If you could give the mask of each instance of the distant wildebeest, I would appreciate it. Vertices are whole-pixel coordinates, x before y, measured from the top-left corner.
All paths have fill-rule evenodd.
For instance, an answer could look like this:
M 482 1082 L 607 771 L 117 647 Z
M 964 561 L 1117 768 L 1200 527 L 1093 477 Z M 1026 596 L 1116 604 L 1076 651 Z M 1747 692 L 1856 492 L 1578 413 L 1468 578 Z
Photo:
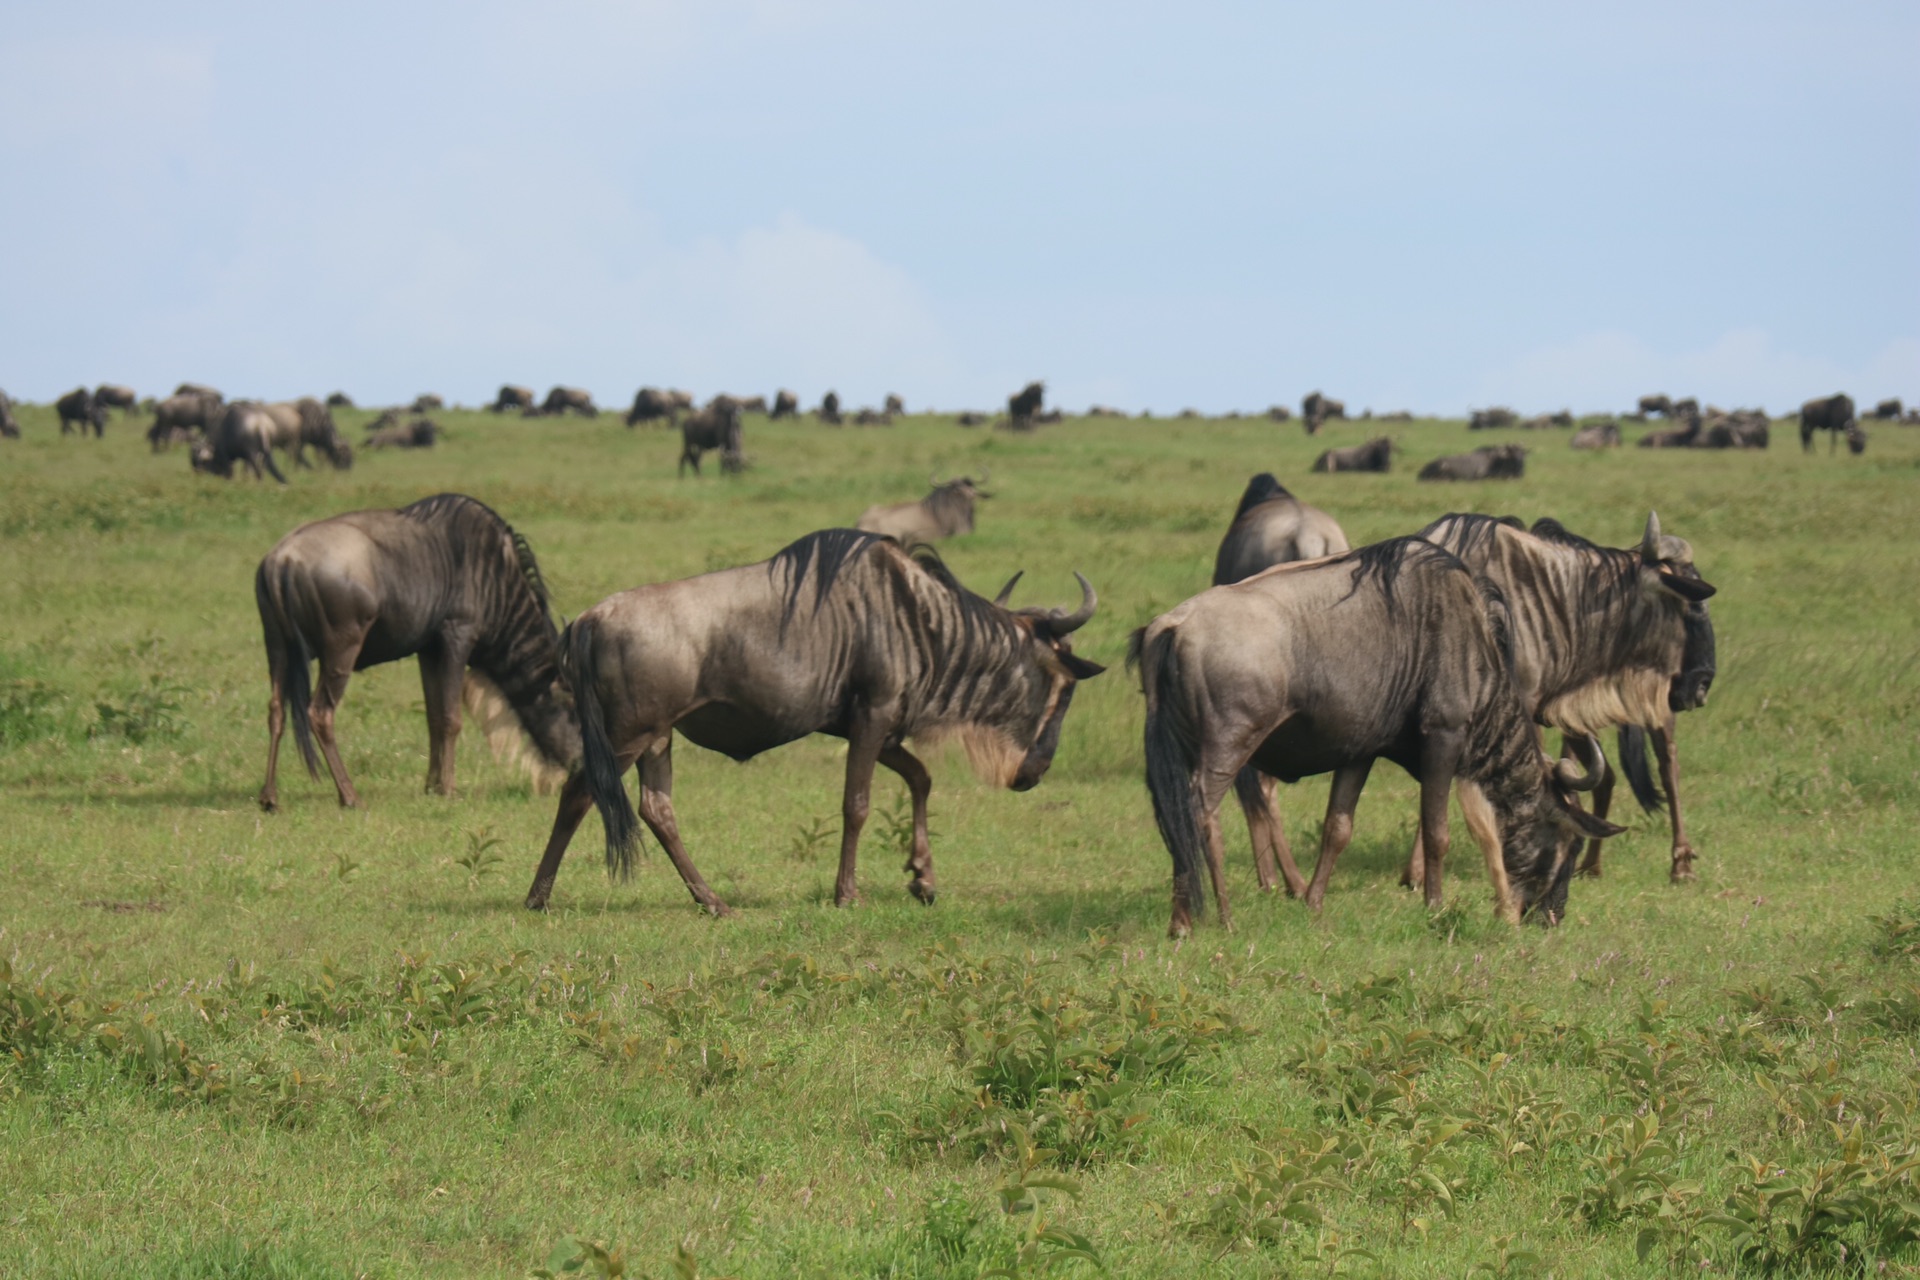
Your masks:
M 1553 428 L 1571 428 L 1575 422 L 1569 409 L 1553 413 L 1535 415 L 1520 421 L 1518 425 L 1521 429 L 1538 431 Z
M 62 395 L 55 403 L 59 419 L 60 431 L 63 436 L 77 430 L 84 437 L 90 427 L 96 439 L 103 436 L 106 413 L 105 407 L 99 404 L 93 393 L 84 386 Z
M 774 420 L 798 418 L 800 410 L 797 396 L 791 390 L 781 389 L 776 394 L 770 416 Z
M 263 469 L 282 485 L 288 483 L 272 457 L 272 445 L 278 426 L 262 405 L 249 401 L 237 401 L 224 407 L 203 438 L 193 443 L 189 463 L 194 472 L 231 479 L 235 462 L 243 463 L 257 480 L 263 478 Z
M 1815 431 L 1826 431 L 1830 433 L 1830 453 L 1835 450 L 1842 436 L 1847 436 L 1850 446 L 1858 429 L 1855 417 L 1855 407 L 1851 397 L 1843 394 L 1806 401 L 1800 409 L 1800 436 L 1804 451 L 1811 451 Z
M 1288 565 L 1194 596 L 1133 635 L 1128 651 L 1146 694 L 1145 765 L 1156 820 L 1173 862 L 1172 936 L 1185 936 L 1204 909 L 1206 867 L 1224 924 L 1230 924 L 1217 807 L 1245 765 L 1284 781 L 1333 772 L 1317 867 L 1309 884 L 1287 857 L 1282 868 L 1289 891 L 1320 907 L 1336 860 L 1351 838 L 1355 805 L 1375 759 L 1391 759 L 1419 781 L 1425 899 L 1432 909 L 1442 905 L 1442 864 L 1449 847 L 1448 798 L 1456 785 L 1470 831 L 1485 856 L 1497 917 L 1514 922 L 1530 910 L 1552 923 L 1564 913 L 1574 834 L 1611 835 L 1621 830 L 1580 813 L 1567 794 L 1596 780 L 1591 770 L 1547 763 L 1505 659 L 1500 603 L 1483 595 L 1472 573 L 1453 555 L 1420 538 L 1397 538 L 1331 559 Z
M 1377 416 L 1375 421 L 1392 422 L 1409 422 L 1413 420 L 1414 416 L 1411 411 L 1405 410 L 1388 411 Z
M 682 421 L 683 448 L 676 473 L 682 476 L 689 462 L 698 477 L 704 452 L 714 450 L 722 451 L 722 472 L 733 474 L 743 470 L 745 463 L 742 442 L 741 415 L 737 406 L 725 402 L 712 404 Z
M 395 421 L 371 424 L 362 446 L 370 450 L 430 448 L 435 445 L 441 432 L 439 425 L 430 418 L 419 417 L 405 424 Z
M 1695 852 L 1686 837 L 1679 810 L 1673 713 L 1703 705 L 1714 676 L 1715 642 L 1705 601 L 1716 593 L 1695 568 L 1692 548 L 1685 540 L 1663 533 L 1657 515 L 1650 512 L 1639 547 L 1629 550 L 1602 548 L 1543 518 L 1527 531 L 1513 522 L 1480 515 L 1449 515 L 1423 529 L 1419 535 L 1451 552 L 1501 591 L 1507 608 L 1514 677 L 1531 721 L 1561 730 L 1572 739 L 1591 740 L 1612 726 L 1651 733 L 1671 801 L 1673 838 L 1670 877 L 1676 883 L 1692 879 Z M 1652 793 L 1645 769 L 1645 747 L 1622 745 L 1623 766 L 1644 804 Z M 1404 882 L 1418 884 L 1419 858 L 1411 858 Z M 1598 796 L 1610 798 L 1610 784 L 1602 761 Z M 1588 854 L 1587 871 L 1598 874 L 1598 847 Z
M 588 418 L 598 417 L 600 411 L 589 393 L 583 389 L 555 385 L 549 392 L 539 411 L 546 416 L 558 416 L 569 413 Z
M 1394 446 L 1390 438 L 1380 437 L 1360 445 L 1330 449 L 1322 453 L 1313 464 L 1311 470 L 1317 473 L 1349 471 L 1388 472 L 1391 468 L 1391 458 Z
M 1703 429 L 1693 442 L 1694 447 L 1713 449 L 1766 449 L 1770 442 L 1770 421 L 1764 411 L 1755 409 L 1712 413 L 1703 421 Z
M 352 447 L 339 433 L 329 408 L 311 396 L 296 401 L 271 403 L 260 406 L 273 419 L 274 429 L 269 438 L 269 446 L 291 454 L 296 467 L 306 469 L 312 466 L 305 457 L 309 445 L 325 456 L 336 470 L 350 469 L 353 461 Z
M 1638 401 L 1637 410 L 1642 416 L 1661 416 L 1671 412 L 1673 403 L 1669 396 L 1663 394 L 1641 396 Z
M 1035 424 L 1044 425 L 1057 424 L 1064 421 L 1064 412 L 1057 408 L 1049 410 L 1043 410 L 1033 415 L 1031 419 Z
M 838 528 L 803 537 L 769 561 L 616 594 L 580 615 L 562 637 L 563 667 L 581 716 L 584 766 L 568 779 L 526 906 L 543 910 L 570 839 L 591 805 L 602 814 L 609 867 L 625 873 L 639 837 L 638 822 L 620 779 L 638 762 L 641 794 L 639 817 L 660 841 L 696 902 L 716 916 L 729 910 L 696 870 L 681 839 L 671 800 L 673 731 L 740 761 L 816 732 L 847 740 L 836 904 L 857 901 L 856 855 L 876 763 L 902 777 L 912 799 L 911 893 L 931 904 L 936 890 L 927 829 L 928 770 L 904 744 L 959 739 L 982 777 L 1020 792 L 1037 785 L 1051 762 L 1076 684 L 1103 669 L 1072 654 L 1067 637 L 1093 617 L 1097 595 L 1082 577 L 1083 603 L 1074 611 L 1005 607 L 1013 581 L 991 602 L 966 590 L 928 547 L 912 552 L 876 535 Z
M 1417 478 L 1422 481 L 1443 480 L 1447 481 L 1520 478 L 1524 473 L 1526 447 L 1516 444 L 1480 447 L 1468 453 L 1435 459 L 1421 469 Z
M 956 416 L 957 425 L 963 427 L 975 427 L 985 425 L 989 420 L 987 414 L 971 411 L 963 411 Z
M 1469 428 L 1474 430 L 1495 429 L 1513 427 L 1519 419 L 1512 409 L 1501 406 L 1470 411 Z
M 1272 405 L 1266 412 L 1266 416 L 1271 420 L 1277 422 L 1284 422 L 1290 420 L 1292 413 L 1289 407 L 1282 405 Z
M 855 413 L 852 420 L 855 425 L 864 426 L 892 426 L 892 419 L 891 414 L 880 412 L 868 407 L 863 407 Z
M 933 542 L 975 531 L 975 501 L 992 496 L 970 477 L 941 482 L 937 472 L 929 478 L 934 490 L 917 502 L 870 506 L 860 517 L 856 526 L 858 530 L 891 537 L 905 546 Z M 988 472 L 978 483 L 985 486 L 991 476 Z
M 183 382 L 176 387 L 173 394 L 177 396 L 192 395 L 208 398 L 218 401 L 224 401 L 224 396 L 219 390 L 208 385 L 189 382 Z
M 1121 419 L 1127 416 L 1125 412 L 1115 407 L 1103 404 L 1095 404 L 1090 406 L 1087 412 L 1087 416 L 1093 418 L 1112 418 Z
M 842 422 L 840 399 L 835 391 L 828 390 L 815 414 L 820 423 L 839 426 Z
M 16 439 L 20 437 L 20 429 L 15 415 L 13 402 L 4 391 L 0 389 L 0 438 Z
M 1670 406 L 1668 417 L 1679 425 L 1662 430 L 1650 432 L 1639 440 L 1638 448 L 1692 448 L 1698 443 L 1703 423 L 1697 408 L 1684 401 Z
M 217 397 L 196 393 L 178 393 L 154 405 L 155 420 L 146 433 L 151 449 L 157 453 L 176 443 L 190 443 L 199 435 L 209 434 L 218 423 L 225 410 L 225 403 Z
M 1018 429 L 1019 425 L 1030 421 L 1042 411 L 1044 399 L 1044 382 L 1034 381 L 1026 385 L 1023 389 L 1008 398 L 1008 413 Z
M 1594 450 L 1619 447 L 1623 440 L 1617 423 L 1610 419 L 1583 425 L 1572 438 L 1570 445 L 1574 450 Z
M 442 410 L 446 407 L 443 398 L 437 394 L 431 393 L 423 393 L 418 395 L 409 407 L 409 411 L 416 413 L 425 413 Z
M 525 411 L 535 408 L 537 404 L 535 393 L 532 388 L 513 384 L 502 384 L 494 401 L 486 407 L 489 412 L 499 414 L 514 410 Z
M 1202 417 L 1201 413 L 1195 408 L 1188 407 L 1181 410 L 1176 414 L 1177 419 L 1188 420 L 1198 419 Z
M 102 384 L 93 391 L 96 404 L 103 412 L 108 409 L 118 409 L 125 413 L 131 413 L 138 408 L 138 397 L 132 388 L 117 384 Z
M 326 397 L 325 404 L 330 408 L 354 408 L 355 404 L 351 397 L 342 391 L 336 390 Z
M 890 416 L 905 416 L 904 402 L 899 395 L 890 393 L 885 397 L 883 412 Z
M 662 422 L 670 425 L 676 420 L 681 408 L 670 393 L 651 387 L 642 387 L 637 391 L 632 405 L 625 419 L 625 423 L 629 428 L 643 422 Z
M 254 579 L 271 679 L 267 771 L 258 802 L 268 812 L 277 810 L 277 756 L 288 713 L 308 772 L 317 779 L 316 738 L 343 807 L 360 803 L 337 748 L 334 720 L 352 672 L 417 654 L 430 736 L 426 790 L 451 796 L 455 783 L 455 744 L 462 727 L 462 702 L 482 717 L 490 737 L 512 726 L 526 735 L 540 764 L 557 773 L 573 768 L 580 754 L 579 727 L 558 669 L 557 637 L 544 582 L 528 542 L 487 506 L 464 495 L 440 494 L 399 509 L 352 512 L 304 525 L 284 537 L 262 561 Z M 317 682 L 309 674 L 308 662 L 317 662 Z
M 1890 421 L 1897 421 L 1902 417 L 1904 409 L 1902 400 L 1896 397 L 1883 400 L 1877 403 L 1869 416 L 1877 420 Z
M 736 402 L 743 413 L 769 414 L 768 403 L 765 396 L 761 395 L 736 398 Z
M 1302 416 L 1303 426 L 1309 435 L 1316 434 L 1325 421 L 1346 418 L 1345 403 L 1326 396 L 1316 389 L 1302 399 Z

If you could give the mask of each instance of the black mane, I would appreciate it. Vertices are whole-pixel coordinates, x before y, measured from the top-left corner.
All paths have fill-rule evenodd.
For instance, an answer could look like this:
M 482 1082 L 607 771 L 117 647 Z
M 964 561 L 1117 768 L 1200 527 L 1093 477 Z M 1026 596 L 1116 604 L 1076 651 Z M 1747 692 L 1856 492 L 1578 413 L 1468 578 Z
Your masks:
M 819 611 L 827 594 L 849 562 L 875 543 L 885 540 L 883 535 L 845 528 L 832 528 L 806 535 L 781 550 L 768 563 L 769 576 L 776 579 L 785 572 L 786 584 L 781 624 L 783 631 L 796 613 L 802 591 L 810 579 L 814 585 L 814 612 Z
M 1377 583 L 1390 610 L 1396 609 L 1394 590 L 1400 570 L 1411 559 L 1436 558 L 1464 571 L 1466 566 L 1451 552 L 1418 536 L 1405 536 L 1377 542 L 1347 553 L 1341 561 L 1352 565 L 1351 587 L 1344 599 L 1352 597 L 1371 579 Z
M 458 525 L 466 521 L 482 522 L 507 535 L 513 548 L 516 565 L 537 599 L 541 612 L 552 622 L 550 593 L 530 542 L 488 505 L 470 496 L 456 493 L 443 493 L 419 500 L 400 509 L 398 514 L 424 524 Z
M 1601 551 L 1607 550 L 1568 529 L 1556 519 L 1549 517 L 1543 517 L 1535 522 L 1529 531 L 1534 536 L 1546 541 L 1579 549 Z
M 1290 499 L 1294 497 L 1271 473 L 1263 472 L 1252 477 L 1239 501 L 1233 518 L 1236 522 L 1253 507 L 1278 498 Z

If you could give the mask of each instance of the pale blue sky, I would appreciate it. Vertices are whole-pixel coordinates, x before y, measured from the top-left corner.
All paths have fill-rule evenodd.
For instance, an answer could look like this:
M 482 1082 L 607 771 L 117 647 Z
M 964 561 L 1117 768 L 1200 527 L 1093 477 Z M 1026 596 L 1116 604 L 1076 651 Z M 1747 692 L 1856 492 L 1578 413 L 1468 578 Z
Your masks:
M 640 3 L 45 6 L 2 0 L 0 26 L 0 388 L 35 400 L 106 379 L 154 392 L 188 378 L 273 397 L 343 388 L 368 403 L 434 390 L 471 403 L 505 382 L 580 384 L 617 403 L 642 383 L 872 401 L 897 390 L 913 405 L 987 406 L 1033 376 L 1068 406 L 1258 408 L 1320 386 L 1359 409 L 1618 408 L 1650 389 L 1782 410 L 1832 390 L 1920 399 L 1920 9 L 1904 4 L 1432 4 Z

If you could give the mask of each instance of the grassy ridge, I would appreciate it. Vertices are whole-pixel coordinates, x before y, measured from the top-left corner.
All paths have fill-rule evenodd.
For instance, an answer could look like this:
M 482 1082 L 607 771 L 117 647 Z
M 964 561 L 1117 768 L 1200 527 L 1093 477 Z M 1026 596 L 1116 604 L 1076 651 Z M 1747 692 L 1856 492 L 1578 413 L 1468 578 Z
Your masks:
M 626 1250 L 631 1274 L 667 1274 L 683 1242 L 708 1275 L 975 1275 L 991 1265 L 1074 1274 L 1077 1236 L 1119 1274 L 1264 1274 L 1336 1263 L 1358 1273 L 1459 1275 L 1480 1261 L 1523 1274 L 1531 1250 L 1561 1275 L 1652 1274 L 1703 1256 L 1719 1267 L 1835 1265 L 1837 1243 L 1738 1228 L 1758 1160 L 1790 1181 L 1837 1161 L 1869 1195 L 1836 1242 L 1916 1264 L 1872 1208 L 1900 1195 L 1892 1154 L 1915 1146 L 1915 969 L 1898 905 L 1920 882 L 1910 824 L 1920 798 L 1919 432 L 1878 429 L 1867 454 L 1571 453 L 1564 433 L 1503 433 L 1537 447 L 1522 483 L 1418 486 L 1420 463 L 1485 441 L 1458 424 L 1379 424 L 1405 447 L 1392 476 L 1311 476 L 1314 454 L 1373 432 L 1244 421 L 1075 421 L 1017 438 L 916 419 L 882 431 L 748 422 L 749 473 L 676 481 L 669 432 L 447 413 L 444 445 L 270 486 L 203 481 L 116 419 L 103 443 L 57 438 L 51 410 L 28 407 L 0 462 L 0 830 L 0 955 L 8 958 L 0 1081 L 0 1274 L 523 1275 L 575 1232 Z M 890 823 L 905 795 L 889 775 L 877 785 L 857 911 L 830 907 L 841 759 L 832 741 L 807 741 L 742 766 L 682 747 L 675 799 L 693 857 L 741 917 L 706 922 L 657 855 L 627 885 L 607 883 L 589 821 L 543 918 L 518 909 L 552 810 L 468 734 L 457 801 L 421 796 L 426 742 L 412 663 L 357 675 L 339 724 L 365 811 L 339 813 L 326 786 L 283 772 L 284 815 L 257 813 L 266 681 L 249 581 L 260 555 L 299 521 L 454 489 L 480 496 L 530 536 L 567 614 L 619 588 L 765 557 L 798 534 L 923 491 L 928 474 L 992 471 L 995 497 L 947 558 L 979 590 L 1025 567 L 1020 603 L 1071 599 L 1079 567 L 1103 601 L 1075 648 L 1117 669 L 1082 688 L 1047 782 L 1024 797 L 982 789 L 953 758 L 935 764 L 934 851 L 943 897 L 930 912 L 905 898 Z M 1715 582 L 1721 673 L 1709 708 L 1681 720 L 1685 791 L 1701 881 L 1667 886 L 1664 822 L 1638 819 L 1555 933 L 1494 928 L 1472 854 L 1452 859 L 1449 911 L 1433 920 L 1393 880 L 1412 831 L 1414 788 L 1393 770 L 1376 777 L 1322 918 L 1257 895 L 1238 817 L 1227 822 L 1238 930 L 1165 943 L 1166 867 L 1139 782 L 1140 699 L 1117 668 L 1127 632 L 1202 587 L 1233 500 L 1257 468 L 1337 515 L 1356 543 L 1411 530 L 1449 508 L 1555 516 L 1597 540 L 1630 544 L 1652 506 Z M 1309 781 L 1282 797 L 1295 847 L 1311 849 L 1324 787 Z M 1833 1120 L 1866 1116 L 1851 1158 Z

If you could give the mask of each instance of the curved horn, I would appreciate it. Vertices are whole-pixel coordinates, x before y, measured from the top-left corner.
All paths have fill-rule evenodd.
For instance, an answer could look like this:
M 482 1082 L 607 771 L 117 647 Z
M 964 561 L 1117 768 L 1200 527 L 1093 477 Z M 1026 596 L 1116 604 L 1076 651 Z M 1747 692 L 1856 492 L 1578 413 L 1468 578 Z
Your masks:
M 1056 609 L 1051 611 L 1048 615 L 1054 635 L 1065 635 L 1077 630 L 1092 618 L 1097 604 L 1097 594 L 1091 584 L 1078 570 L 1073 572 L 1082 589 L 1082 601 L 1080 607 L 1071 613 Z
M 1024 570 L 1016 572 L 1007 582 L 993 600 L 994 604 L 1001 607 L 1006 607 L 1015 586 L 1024 574 Z
M 1578 761 L 1565 759 L 1558 761 L 1554 768 L 1554 779 L 1567 790 L 1579 792 L 1592 791 L 1598 786 L 1606 771 L 1606 763 L 1598 739 L 1590 735 L 1582 735 L 1571 740 Z
M 1642 559 L 1649 563 L 1657 562 L 1660 558 L 1659 549 L 1661 530 L 1657 512 L 1650 511 L 1646 525 L 1641 548 Z

